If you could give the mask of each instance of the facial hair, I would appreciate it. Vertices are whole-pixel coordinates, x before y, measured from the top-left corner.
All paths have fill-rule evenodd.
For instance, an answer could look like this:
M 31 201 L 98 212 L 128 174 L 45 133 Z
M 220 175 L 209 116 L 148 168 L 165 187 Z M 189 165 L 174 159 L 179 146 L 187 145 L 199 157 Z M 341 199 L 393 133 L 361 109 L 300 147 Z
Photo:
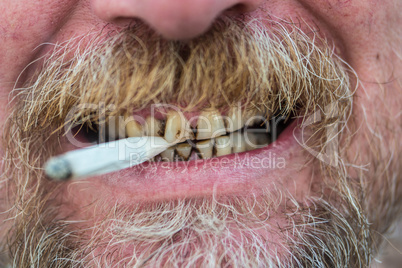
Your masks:
M 318 266 L 339 267 L 368 265 L 374 252 L 375 238 L 372 234 L 386 225 L 372 227 L 372 217 L 365 205 L 372 200 L 361 192 L 374 187 L 368 183 L 375 174 L 351 176 L 344 165 L 347 160 L 345 151 L 350 141 L 347 137 L 356 130 L 350 119 L 353 97 L 353 71 L 335 55 L 325 41 L 306 35 L 296 26 L 273 23 L 268 31 L 263 24 L 268 21 L 246 23 L 224 18 L 202 37 L 187 42 L 165 41 L 141 24 L 130 27 L 105 40 L 102 34 L 86 42 L 71 42 L 53 52 L 46 60 L 40 71 L 22 87 L 14 91 L 16 104 L 10 118 L 4 140 L 6 151 L 4 172 L 7 176 L 6 187 L 11 199 L 10 219 L 16 220 L 11 227 L 6 248 L 13 263 L 19 267 L 41 266 L 54 267 L 95 265 L 104 266 L 134 265 L 165 266 L 173 265 L 252 266 L 292 266 L 299 267 Z M 219 199 L 211 198 L 189 199 L 160 202 L 128 208 L 117 204 L 111 212 L 99 202 L 92 208 L 103 218 L 91 226 L 71 221 L 71 215 L 58 215 L 58 209 L 63 206 L 63 201 L 54 197 L 63 191 L 63 186 L 47 181 L 40 169 L 47 158 L 58 152 L 57 147 L 70 123 L 98 124 L 127 110 L 141 110 L 155 103 L 176 103 L 189 111 L 208 106 L 219 108 L 233 106 L 239 102 L 243 103 L 245 109 L 260 109 L 268 117 L 273 114 L 297 114 L 302 120 L 321 107 L 333 105 L 329 116 L 308 129 L 315 134 L 308 146 L 319 151 L 324 150 L 327 143 L 324 130 L 329 124 L 339 124 L 344 131 L 338 137 L 342 141 L 340 155 L 345 156 L 338 167 L 334 168 L 310 159 L 315 164 L 314 172 L 320 179 L 314 186 L 313 196 L 299 200 L 277 184 L 259 198 L 244 196 Z M 69 111 L 90 104 L 101 105 L 111 107 L 104 117 L 92 110 L 79 109 L 69 118 Z M 392 188 L 392 176 L 385 179 L 382 197 L 398 189 Z M 269 220 L 278 216 L 283 224 L 279 229 Z M 275 242 L 267 233 L 280 238 Z M 394 201 L 383 206 L 396 207 Z M 383 163 L 376 161 L 378 167 L 383 167 Z M 331 191 L 330 197 L 322 194 Z

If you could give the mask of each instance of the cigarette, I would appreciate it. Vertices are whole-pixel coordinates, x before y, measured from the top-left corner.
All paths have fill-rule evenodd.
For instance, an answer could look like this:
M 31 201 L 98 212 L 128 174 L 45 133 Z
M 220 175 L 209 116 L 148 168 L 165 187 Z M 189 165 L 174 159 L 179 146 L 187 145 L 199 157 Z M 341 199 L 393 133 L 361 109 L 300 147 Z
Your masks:
M 138 165 L 151 159 L 173 145 L 162 138 L 146 136 L 147 137 L 134 137 L 113 141 L 75 150 L 49 159 L 44 166 L 45 174 L 50 178 L 57 181 L 76 180 L 91 176 L 104 174 Z

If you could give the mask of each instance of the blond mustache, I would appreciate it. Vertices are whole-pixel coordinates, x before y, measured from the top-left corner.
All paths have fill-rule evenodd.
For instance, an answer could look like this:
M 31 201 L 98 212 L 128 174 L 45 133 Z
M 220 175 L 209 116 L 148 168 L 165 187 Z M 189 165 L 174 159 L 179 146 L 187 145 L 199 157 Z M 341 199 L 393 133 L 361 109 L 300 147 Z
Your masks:
M 155 103 L 169 103 L 181 106 L 184 111 L 191 111 L 206 107 L 225 108 L 244 103 L 244 109 L 257 109 L 265 114 L 267 118 L 276 113 L 288 114 L 296 112 L 301 116 L 311 112 L 318 107 L 325 107 L 336 102 L 338 114 L 344 115 L 351 101 L 351 94 L 349 76 L 344 64 L 333 54 L 332 50 L 320 39 L 321 47 L 314 43 L 311 38 L 296 29 L 289 30 L 278 24 L 274 25 L 268 30 L 264 30 L 262 22 L 245 23 L 228 19 L 215 24 L 212 30 L 202 37 L 186 42 L 167 41 L 141 28 L 129 28 L 105 41 L 102 37 L 90 41 L 83 53 L 81 47 L 76 48 L 66 47 L 56 50 L 47 60 L 41 70 L 20 94 L 22 101 L 21 114 L 24 114 L 21 123 L 21 128 L 29 132 L 36 128 L 59 127 L 64 123 L 68 113 L 73 107 L 90 104 L 103 104 L 113 108 L 107 116 L 115 116 L 127 111 L 144 109 Z M 74 120 L 84 123 L 99 123 L 99 114 L 84 109 L 75 114 Z M 67 60 L 67 55 L 77 55 Z

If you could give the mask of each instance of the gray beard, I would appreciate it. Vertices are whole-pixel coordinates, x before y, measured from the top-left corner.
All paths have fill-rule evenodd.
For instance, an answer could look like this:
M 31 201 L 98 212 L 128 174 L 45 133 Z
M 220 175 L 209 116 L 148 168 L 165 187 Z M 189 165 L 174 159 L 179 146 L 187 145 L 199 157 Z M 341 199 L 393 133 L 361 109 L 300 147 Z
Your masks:
M 152 267 L 198 265 L 196 266 L 265 267 L 365 267 L 369 265 L 379 241 L 365 212 L 359 209 L 366 200 L 359 200 L 338 192 L 336 200 L 327 201 L 317 198 L 306 200 L 300 202 L 279 189 L 275 195 L 271 193 L 257 199 L 243 198 L 220 200 L 204 199 L 157 203 L 146 207 L 126 208 L 116 205 L 113 211 L 106 212 L 96 211 L 101 215 L 108 215 L 96 223 L 88 220 L 88 225 L 66 219 L 56 220 L 55 207 L 47 205 L 37 222 L 26 222 L 24 227 L 10 246 L 14 263 L 18 267 L 83 267 L 91 266 L 104 267 L 147 266 Z M 345 184 L 343 189 L 353 193 L 357 190 Z M 285 212 L 280 208 L 283 203 L 287 204 Z M 386 229 L 389 224 L 383 223 L 381 227 Z M 281 221 L 280 229 L 274 228 Z

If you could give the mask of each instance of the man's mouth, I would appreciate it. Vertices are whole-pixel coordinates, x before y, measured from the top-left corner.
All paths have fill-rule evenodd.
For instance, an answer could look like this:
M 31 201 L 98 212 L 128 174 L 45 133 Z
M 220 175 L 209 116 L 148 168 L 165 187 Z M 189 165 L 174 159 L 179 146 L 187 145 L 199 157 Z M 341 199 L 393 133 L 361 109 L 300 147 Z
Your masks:
M 119 200 L 124 200 L 129 197 L 125 202 L 151 201 L 228 194 L 241 193 L 246 189 L 257 194 L 260 190 L 265 191 L 267 186 L 277 181 L 279 177 L 284 177 L 294 171 L 295 166 L 289 166 L 294 156 L 298 155 L 297 143 L 293 135 L 297 135 L 297 120 L 292 120 L 294 116 L 285 116 L 278 113 L 271 116 L 259 110 L 250 111 L 237 108 L 228 109 L 224 112 L 209 108 L 198 112 L 191 113 L 181 112 L 179 109 L 152 113 L 142 112 L 132 115 L 109 117 L 104 124 L 93 128 L 78 126 L 81 131 L 77 134 L 88 140 L 92 137 L 93 143 L 100 143 L 132 137 L 149 136 L 158 136 L 163 138 L 174 145 L 149 161 L 126 169 L 94 177 L 86 178 L 90 185 L 99 185 L 98 189 L 105 189 L 119 195 Z M 281 184 L 287 184 L 284 179 Z
M 76 126 L 75 133 L 82 136 L 85 140 L 99 143 L 133 137 L 142 137 L 147 136 L 162 137 L 168 142 L 174 145 L 152 159 L 151 162 L 160 162 L 187 161 L 212 158 L 251 151 L 265 147 L 274 142 L 278 137 L 291 123 L 291 118 L 280 115 L 269 116 L 268 113 L 259 110 L 247 111 L 239 107 L 235 107 L 222 114 L 218 109 L 209 108 L 197 113 L 183 113 L 177 108 L 168 111 L 159 109 L 148 116 L 130 115 L 110 117 L 105 124 L 94 127 L 82 126 Z

